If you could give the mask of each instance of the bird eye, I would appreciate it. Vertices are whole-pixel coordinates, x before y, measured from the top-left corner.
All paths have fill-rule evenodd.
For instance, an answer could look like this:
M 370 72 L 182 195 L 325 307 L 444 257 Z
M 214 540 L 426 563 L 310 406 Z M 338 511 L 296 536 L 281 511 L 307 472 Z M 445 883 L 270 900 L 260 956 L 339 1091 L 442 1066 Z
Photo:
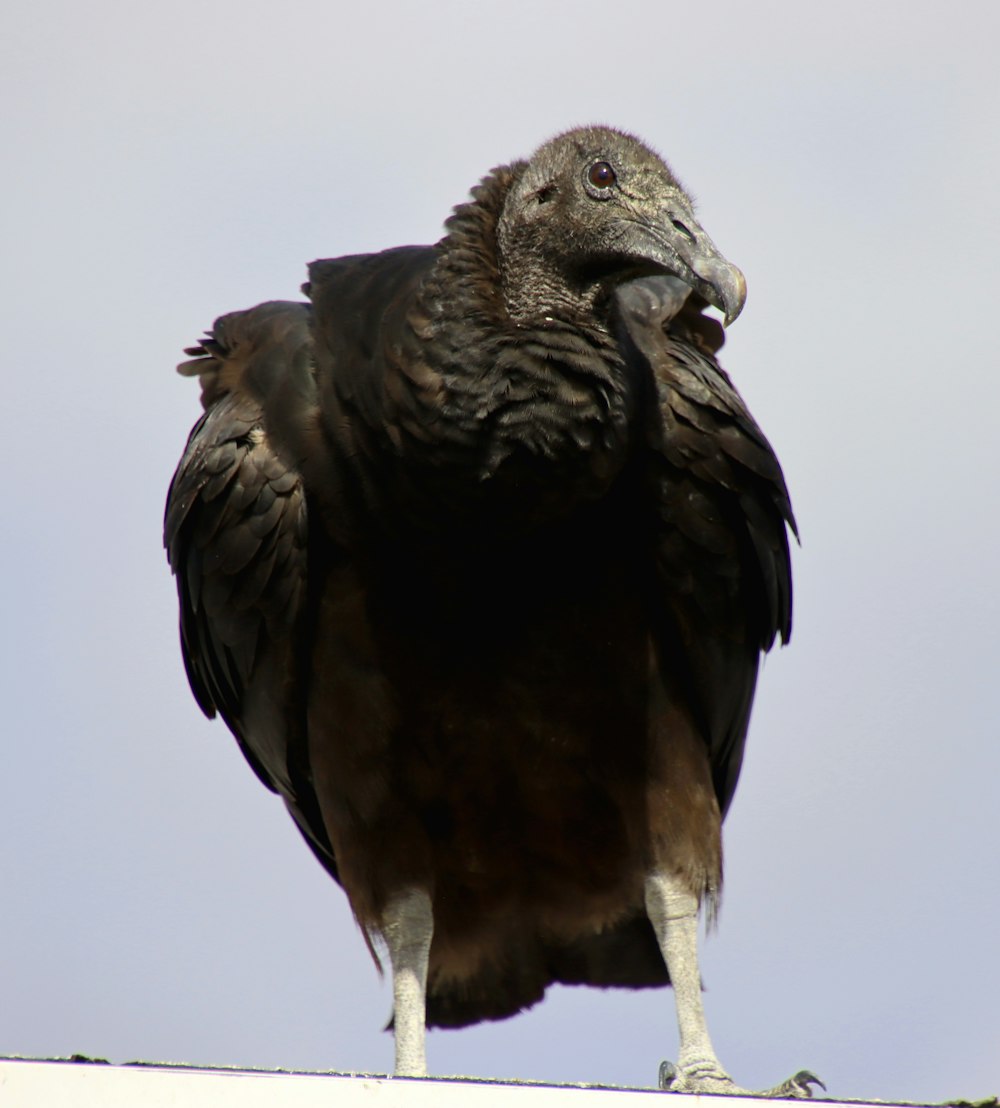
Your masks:
M 602 189 L 609 188 L 616 183 L 617 178 L 613 168 L 607 161 L 598 161 L 591 166 L 588 175 L 588 179 L 591 185 L 597 188 Z

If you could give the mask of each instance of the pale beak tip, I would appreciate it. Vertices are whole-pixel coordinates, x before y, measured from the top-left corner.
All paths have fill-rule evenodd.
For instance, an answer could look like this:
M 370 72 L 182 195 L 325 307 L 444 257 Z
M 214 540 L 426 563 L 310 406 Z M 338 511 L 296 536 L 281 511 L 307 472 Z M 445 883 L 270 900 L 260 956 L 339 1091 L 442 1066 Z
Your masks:
M 727 328 L 736 320 L 741 313 L 746 301 L 747 290 L 745 277 L 737 267 L 732 265 L 730 286 L 724 290 L 725 311 L 724 324 Z

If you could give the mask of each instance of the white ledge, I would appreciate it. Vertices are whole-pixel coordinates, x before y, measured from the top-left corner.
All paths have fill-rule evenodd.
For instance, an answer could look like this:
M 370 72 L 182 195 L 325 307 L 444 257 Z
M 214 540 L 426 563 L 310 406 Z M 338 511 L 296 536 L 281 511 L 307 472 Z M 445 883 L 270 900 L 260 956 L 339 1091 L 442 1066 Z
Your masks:
M 136 1108 L 319 1108 L 472 1108 L 655 1108 L 664 1108 L 665 1095 L 676 1108 L 689 1107 L 710 1099 L 717 1108 L 721 1099 L 728 1108 L 747 1108 L 776 1102 L 747 1097 L 706 1097 L 663 1093 L 648 1089 L 493 1082 L 462 1078 L 405 1079 L 375 1075 L 298 1073 L 199 1068 L 158 1064 L 113 1065 L 91 1061 L 0 1059 L 0 1105 L 7 1108 Z M 825 1100 L 818 1102 L 835 1108 L 848 1102 Z

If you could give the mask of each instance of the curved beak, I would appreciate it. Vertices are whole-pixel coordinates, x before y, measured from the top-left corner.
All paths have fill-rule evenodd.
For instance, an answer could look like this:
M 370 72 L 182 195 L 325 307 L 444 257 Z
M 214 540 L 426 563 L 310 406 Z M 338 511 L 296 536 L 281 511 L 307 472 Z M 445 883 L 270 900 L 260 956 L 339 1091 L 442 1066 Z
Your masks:
M 703 251 L 686 260 L 699 281 L 692 285 L 705 299 L 723 312 L 725 326 L 729 326 L 740 314 L 745 304 L 747 292 L 745 279 L 741 270 L 717 252 L 711 254 Z M 710 246 L 714 249 L 709 239 L 705 236 Z
M 686 205 L 673 204 L 657 212 L 654 218 L 641 217 L 629 222 L 644 231 L 643 254 L 685 282 L 708 302 L 723 312 L 725 325 L 729 326 L 740 314 L 746 299 L 746 283 L 742 272 L 721 254 L 709 236 L 697 222 Z

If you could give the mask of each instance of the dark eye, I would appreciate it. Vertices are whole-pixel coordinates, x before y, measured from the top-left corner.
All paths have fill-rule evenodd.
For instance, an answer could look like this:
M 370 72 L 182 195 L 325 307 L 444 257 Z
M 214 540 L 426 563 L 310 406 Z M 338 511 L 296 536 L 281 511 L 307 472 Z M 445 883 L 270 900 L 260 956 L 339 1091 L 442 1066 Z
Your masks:
M 597 188 L 602 189 L 609 188 L 616 183 L 616 175 L 614 170 L 608 162 L 604 161 L 600 161 L 593 164 L 589 170 L 588 177 L 590 184 Z

